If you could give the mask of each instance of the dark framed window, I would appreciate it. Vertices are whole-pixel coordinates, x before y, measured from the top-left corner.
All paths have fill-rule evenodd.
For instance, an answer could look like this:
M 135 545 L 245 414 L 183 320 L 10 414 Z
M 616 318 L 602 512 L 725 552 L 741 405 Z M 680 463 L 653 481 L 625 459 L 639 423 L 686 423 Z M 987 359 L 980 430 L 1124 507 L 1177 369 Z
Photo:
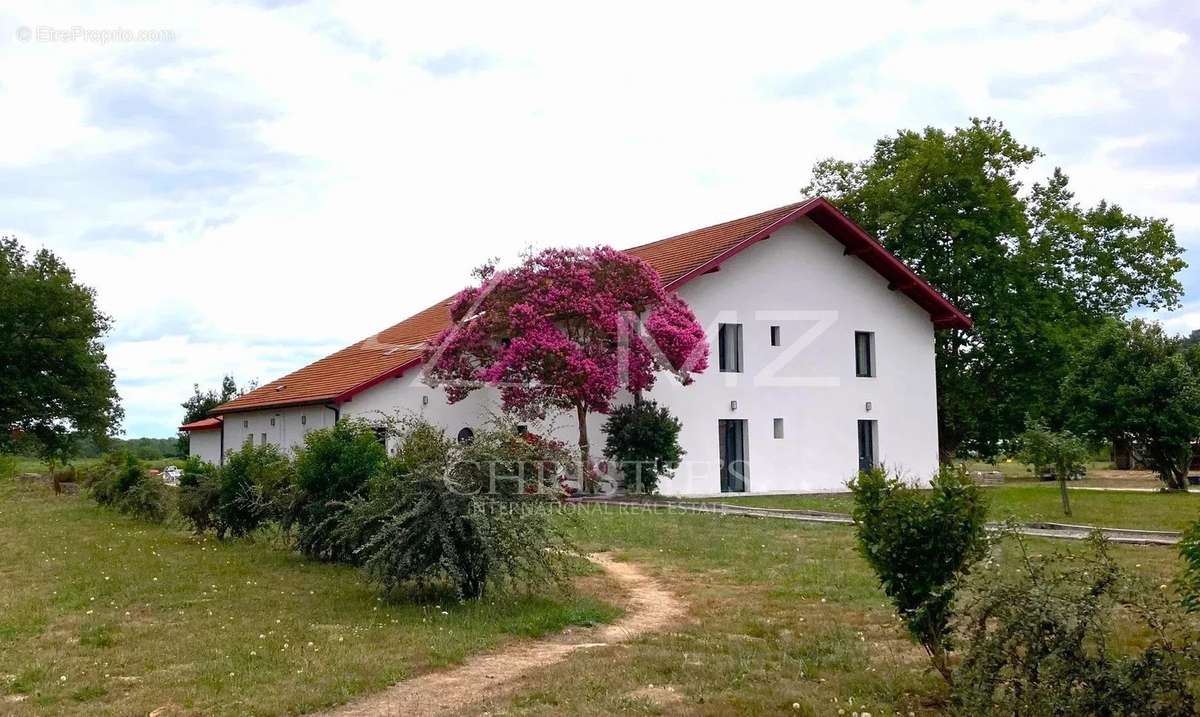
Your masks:
M 875 340 L 873 332 L 855 332 L 855 345 L 856 377 L 875 377 Z
M 474 431 L 469 427 L 464 427 L 457 433 L 457 441 L 461 444 L 467 444 L 472 442 L 474 438 Z
M 265 445 L 268 441 L 267 437 L 267 433 L 263 432 L 265 433 L 261 433 L 261 445 Z
M 719 372 L 742 372 L 742 360 L 743 356 L 742 345 L 742 324 L 719 324 L 718 339 Z
M 784 439 L 784 418 L 773 418 L 773 434 L 775 439 Z
M 878 465 L 878 423 L 873 420 L 857 420 L 859 472 L 869 471 Z
M 770 328 L 770 346 L 781 346 L 781 327 L 773 325 Z

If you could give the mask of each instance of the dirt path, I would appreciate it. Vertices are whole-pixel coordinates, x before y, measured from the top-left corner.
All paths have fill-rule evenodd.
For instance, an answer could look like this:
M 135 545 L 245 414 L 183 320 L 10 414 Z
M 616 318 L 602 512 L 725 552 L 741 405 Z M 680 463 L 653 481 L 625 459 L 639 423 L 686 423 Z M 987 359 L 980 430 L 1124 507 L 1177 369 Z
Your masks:
M 469 705 L 518 690 L 521 676 L 566 659 L 574 650 L 601 647 L 634 639 L 644 634 L 661 630 L 683 618 L 686 608 L 683 602 L 634 565 L 615 561 L 609 554 L 588 555 L 589 560 L 603 568 L 609 576 L 619 583 L 625 593 L 626 613 L 621 619 L 609 625 L 590 630 L 577 630 L 569 635 L 560 635 L 530 643 L 518 644 L 500 651 L 472 657 L 459 667 L 425 675 L 401 682 L 385 690 L 314 717 L 415 717 L 460 712 Z

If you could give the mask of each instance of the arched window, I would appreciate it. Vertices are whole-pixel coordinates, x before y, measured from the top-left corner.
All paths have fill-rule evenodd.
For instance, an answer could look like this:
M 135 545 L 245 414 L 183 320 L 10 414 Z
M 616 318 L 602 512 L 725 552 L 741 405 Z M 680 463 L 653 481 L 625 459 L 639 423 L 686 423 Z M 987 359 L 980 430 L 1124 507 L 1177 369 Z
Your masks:
M 464 444 L 472 442 L 474 437 L 474 431 L 469 427 L 464 427 L 457 433 L 457 441 L 462 444 Z

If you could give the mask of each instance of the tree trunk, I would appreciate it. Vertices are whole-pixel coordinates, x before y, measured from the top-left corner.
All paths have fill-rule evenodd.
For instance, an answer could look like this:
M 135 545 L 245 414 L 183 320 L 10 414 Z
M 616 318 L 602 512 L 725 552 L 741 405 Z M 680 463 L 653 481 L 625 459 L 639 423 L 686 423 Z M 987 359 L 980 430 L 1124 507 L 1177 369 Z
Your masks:
M 56 495 L 61 494 L 62 490 L 55 464 L 55 461 L 49 460 L 47 463 L 50 475 L 50 480 L 53 490 Z
M 1171 480 L 1167 486 L 1172 490 L 1176 490 L 1186 492 L 1188 491 L 1188 482 L 1187 477 L 1188 471 L 1186 467 L 1180 468 L 1175 466 L 1171 472 Z
M 1061 499 L 1064 515 L 1068 516 L 1072 515 L 1069 501 L 1067 485 L 1067 478 L 1065 473 L 1061 468 L 1058 477 Z
M 590 456 L 590 447 L 587 429 L 587 414 L 586 407 L 581 403 L 576 404 L 579 435 L 578 439 L 580 451 L 580 491 L 589 493 L 594 492 L 595 487 Z
M 947 684 L 949 686 L 953 687 L 954 682 L 953 677 L 953 672 L 950 667 L 948 656 L 941 644 L 934 642 L 924 645 L 931 658 L 931 662 Z

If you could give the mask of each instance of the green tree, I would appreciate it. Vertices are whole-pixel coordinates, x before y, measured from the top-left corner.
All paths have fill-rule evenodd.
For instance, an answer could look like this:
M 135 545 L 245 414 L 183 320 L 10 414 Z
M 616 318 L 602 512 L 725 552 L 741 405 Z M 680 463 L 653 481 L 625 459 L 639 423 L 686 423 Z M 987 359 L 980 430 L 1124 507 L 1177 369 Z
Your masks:
M 111 319 L 97 309 L 94 290 L 77 282 L 73 273 L 54 253 L 42 248 L 31 257 L 15 238 L 0 236 L 0 364 L 0 450 L 8 450 L 16 443 L 31 438 L 40 456 L 52 464 L 68 460 L 76 447 L 77 433 L 101 439 L 118 429 L 123 416 L 112 370 L 108 367 L 101 337 L 110 330 Z
M 185 410 L 182 424 L 190 423 L 206 417 L 212 409 L 256 387 L 256 383 L 252 381 L 246 389 L 240 390 L 232 375 L 225 375 L 222 379 L 220 389 L 201 391 L 199 384 L 193 384 L 193 395 L 179 405 Z M 180 432 L 177 439 L 178 443 L 178 451 L 180 455 L 187 455 L 190 447 L 189 433 Z
M 1057 432 L 1051 431 L 1043 421 L 1031 419 L 1019 439 L 1021 450 L 1021 460 L 1033 466 L 1037 473 L 1047 470 L 1052 471 L 1059 484 L 1064 515 L 1071 516 L 1071 511 L 1066 481 L 1085 470 L 1088 450 L 1084 442 L 1069 431 Z
M 941 446 L 947 454 L 963 449 L 990 457 L 1021 430 L 1026 415 L 1053 417 L 1065 365 L 1078 343 L 1106 317 L 1120 316 L 1136 306 L 1158 309 L 1177 306 L 1183 290 L 1175 276 L 1185 266 L 1171 226 L 1165 220 L 1133 216 L 1107 201 L 1086 209 L 1076 203 L 1061 170 L 1025 193 L 1018 178 L 1041 153 L 1017 141 L 999 121 L 974 119 L 969 126 L 949 132 L 934 128 L 902 132 L 878 140 L 869 159 L 855 163 L 830 159 L 818 163 L 806 192 L 827 197 L 975 319 L 975 329 L 940 331 L 937 336 L 938 391 Z
M 1200 415 L 1195 411 L 1200 402 L 1200 382 L 1180 347 L 1179 341 L 1165 333 L 1160 325 L 1139 320 L 1127 322 L 1112 320 L 1102 326 L 1085 344 L 1072 361 L 1062 391 L 1062 413 L 1068 426 L 1081 433 L 1100 439 L 1116 441 L 1126 439 L 1132 444 L 1142 460 L 1156 472 L 1169 489 L 1187 490 L 1187 472 L 1193 445 L 1200 436 Z

